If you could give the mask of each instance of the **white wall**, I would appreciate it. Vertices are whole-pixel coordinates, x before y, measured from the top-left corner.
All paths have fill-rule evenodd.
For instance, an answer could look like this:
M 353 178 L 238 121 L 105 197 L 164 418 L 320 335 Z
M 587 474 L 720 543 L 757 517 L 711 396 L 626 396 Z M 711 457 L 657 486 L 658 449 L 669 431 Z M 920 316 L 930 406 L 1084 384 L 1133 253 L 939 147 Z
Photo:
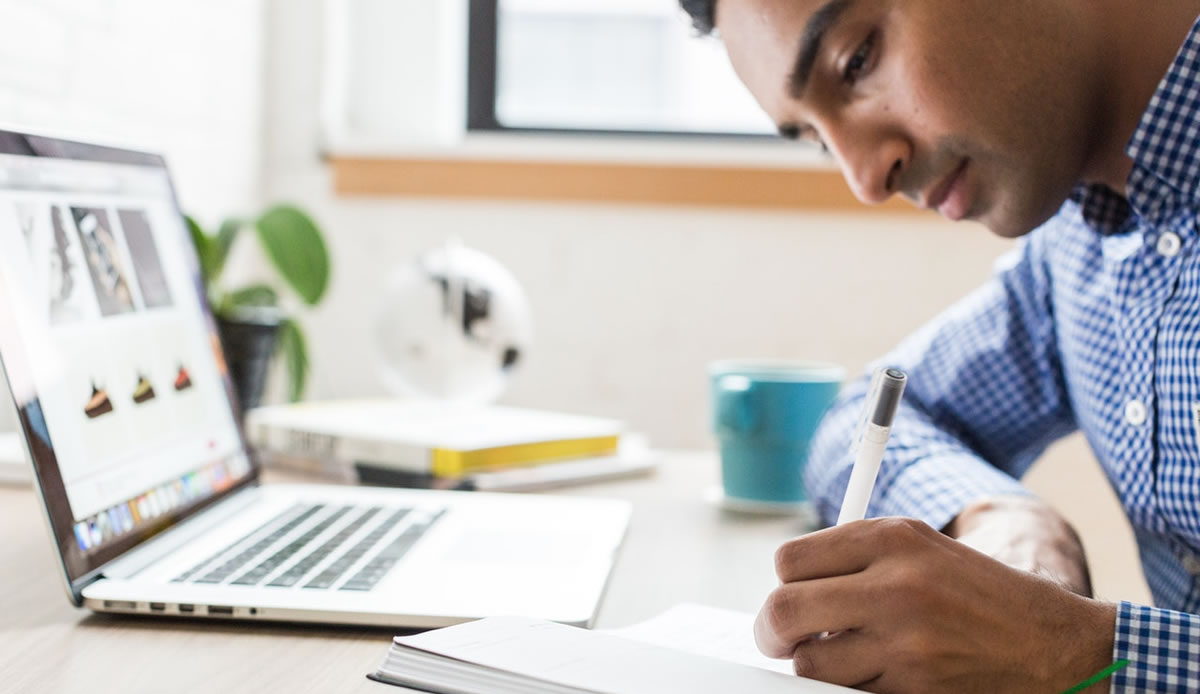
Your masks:
M 201 2 L 146 0 L 0 0 L 0 122 L 12 127 L 62 134 L 165 153 L 184 208 L 208 219 L 257 204 L 261 189 L 261 122 L 263 6 L 259 0 L 208 0 Z
M 261 120 L 264 11 L 260 0 L 207 0 L 203 2 L 140 0 L 0 0 L 0 126 L 74 137 L 165 153 L 184 209 L 209 222 L 257 205 L 262 191 Z M 12 427 L 11 407 L 6 397 L 0 409 L 0 431 Z

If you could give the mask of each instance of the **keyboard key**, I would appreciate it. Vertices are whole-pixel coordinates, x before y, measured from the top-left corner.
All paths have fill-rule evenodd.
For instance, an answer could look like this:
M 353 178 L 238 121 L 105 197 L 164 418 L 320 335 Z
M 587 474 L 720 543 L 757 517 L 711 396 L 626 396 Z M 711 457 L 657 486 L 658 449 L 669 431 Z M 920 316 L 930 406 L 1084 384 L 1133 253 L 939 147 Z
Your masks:
M 189 569 L 172 580 L 172 582 L 183 582 L 189 579 L 203 568 L 207 566 L 229 551 L 233 547 L 241 545 L 260 533 L 266 528 L 277 523 L 290 514 L 300 512 L 308 507 L 298 504 L 281 513 L 271 520 L 255 529 L 219 552 Z
M 377 515 L 382 509 L 378 507 L 371 507 L 344 527 L 335 535 L 286 571 L 267 584 L 274 587 L 290 587 L 295 585 L 314 567 L 323 561 L 344 542 L 364 526 L 366 522 Z
M 232 582 L 236 585 L 256 585 L 289 560 L 298 552 L 305 547 L 342 517 L 350 511 L 352 507 L 342 507 L 321 521 L 284 547 L 263 561 L 257 566 L 243 574 Z
M 325 507 L 319 504 L 309 507 L 302 513 L 266 537 L 256 542 L 251 546 L 195 581 L 196 583 L 219 584 L 304 522 Z
M 401 520 L 412 510 L 405 508 L 395 512 L 387 519 L 373 529 L 353 547 L 327 567 L 311 581 L 303 586 L 307 589 L 327 589 L 333 586 L 341 577 L 348 570 L 364 556 Z
M 439 512 L 428 519 L 412 524 L 377 554 L 357 573 L 339 589 L 350 591 L 370 591 L 392 569 L 438 519 L 443 512 Z

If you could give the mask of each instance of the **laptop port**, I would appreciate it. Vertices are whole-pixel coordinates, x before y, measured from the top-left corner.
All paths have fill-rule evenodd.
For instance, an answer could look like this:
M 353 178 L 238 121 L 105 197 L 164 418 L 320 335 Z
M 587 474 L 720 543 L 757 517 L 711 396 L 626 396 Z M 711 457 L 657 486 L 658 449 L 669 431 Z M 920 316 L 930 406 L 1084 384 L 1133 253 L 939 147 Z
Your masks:
M 180 613 L 193 613 L 195 610 L 195 606 L 191 604 L 179 604 L 178 609 Z
M 152 602 L 149 605 L 149 609 L 154 612 L 161 612 L 165 611 L 166 603 Z
M 119 600 L 104 600 L 104 608 L 109 609 L 136 610 L 136 602 Z
M 213 605 L 208 607 L 208 615 L 225 615 L 232 616 L 234 612 L 234 608 L 230 606 L 219 606 Z

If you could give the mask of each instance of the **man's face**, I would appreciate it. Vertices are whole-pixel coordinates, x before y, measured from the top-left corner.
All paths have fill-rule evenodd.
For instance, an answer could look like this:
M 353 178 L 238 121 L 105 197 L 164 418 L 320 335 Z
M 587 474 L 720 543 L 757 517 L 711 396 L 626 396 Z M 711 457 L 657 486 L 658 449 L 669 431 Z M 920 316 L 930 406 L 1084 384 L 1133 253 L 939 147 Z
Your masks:
M 796 135 L 821 142 L 840 165 L 852 190 L 864 202 L 881 202 L 896 192 L 951 219 L 975 219 L 1002 236 L 1021 236 L 1055 214 L 1080 175 L 1090 148 L 1088 95 L 1094 86 L 1080 47 L 1062 39 L 1065 29 L 1077 23 L 1062 3 L 1023 0 L 717 0 L 717 29 L 738 75 L 785 136 Z

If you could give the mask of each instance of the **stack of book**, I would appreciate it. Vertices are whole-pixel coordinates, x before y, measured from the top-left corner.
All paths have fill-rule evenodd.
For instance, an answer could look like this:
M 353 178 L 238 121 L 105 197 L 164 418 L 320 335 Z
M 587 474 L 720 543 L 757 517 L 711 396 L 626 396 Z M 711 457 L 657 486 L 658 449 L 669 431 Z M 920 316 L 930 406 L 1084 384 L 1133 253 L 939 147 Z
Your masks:
M 246 437 L 267 464 L 292 468 L 341 480 L 397 486 L 448 489 L 516 490 L 541 489 L 576 482 L 650 472 L 658 462 L 640 437 L 626 433 L 623 423 L 616 420 L 510 407 L 462 405 L 419 400 L 379 399 L 316 402 L 255 408 L 247 413 Z

